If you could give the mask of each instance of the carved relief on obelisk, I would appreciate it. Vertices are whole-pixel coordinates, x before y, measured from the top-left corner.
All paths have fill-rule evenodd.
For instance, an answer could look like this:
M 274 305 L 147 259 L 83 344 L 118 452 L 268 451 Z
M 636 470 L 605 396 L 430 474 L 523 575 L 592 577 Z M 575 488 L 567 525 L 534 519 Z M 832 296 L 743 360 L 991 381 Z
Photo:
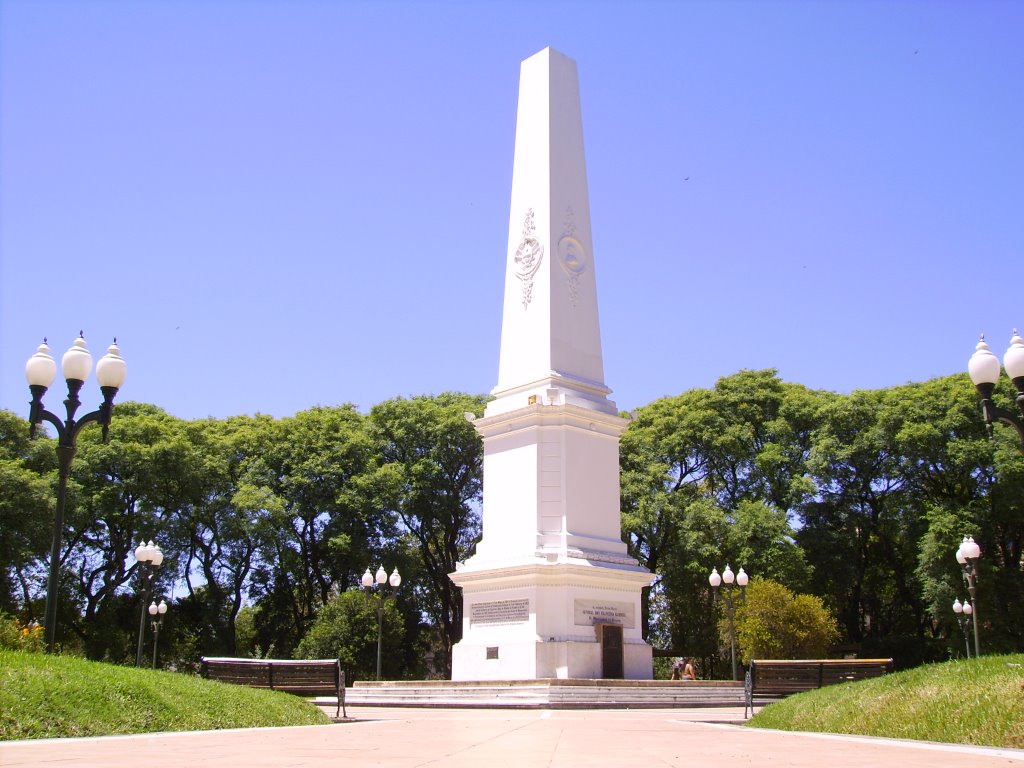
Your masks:
M 587 254 L 586 249 L 576 236 L 576 226 L 572 208 L 567 207 L 563 230 L 564 234 L 558 241 L 558 253 L 561 263 L 567 274 L 567 282 L 570 305 L 575 308 L 578 304 L 579 294 L 579 279 L 587 265 Z
M 544 246 L 535 238 L 534 210 L 528 209 L 524 218 L 522 237 L 513 259 L 517 267 L 515 274 L 522 284 L 522 302 L 524 310 L 528 308 L 532 298 L 533 279 L 543 260 L 544 252 Z
M 604 378 L 576 62 L 548 47 L 521 64 L 498 381 L 483 417 L 474 423 L 484 442 L 483 532 L 474 554 L 450 577 L 463 591 L 463 637 L 453 650 L 453 680 L 500 680 L 546 678 L 652 677 L 651 648 L 643 641 L 640 624 L 640 590 L 651 583 L 653 576 L 629 556 L 620 532 L 618 439 L 627 422 L 619 417 Z

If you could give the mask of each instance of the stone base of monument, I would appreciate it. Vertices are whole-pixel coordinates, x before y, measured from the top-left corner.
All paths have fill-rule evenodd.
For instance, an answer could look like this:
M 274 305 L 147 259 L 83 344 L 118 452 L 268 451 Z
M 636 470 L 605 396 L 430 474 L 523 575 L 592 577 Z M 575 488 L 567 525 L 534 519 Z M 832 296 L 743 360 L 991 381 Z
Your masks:
M 650 680 L 652 676 L 652 648 L 640 637 L 640 589 L 650 583 L 651 575 L 620 555 L 567 556 L 560 552 L 540 553 L 531 561 L 497 563 L 472 559 L 450 578 L 464 591 L 463 637 L 452 650 L 452 677 L 453 681 L 577 679 L 609 679 Z
M 445 681 L 407 681 L 357 682 L 346 692 L 346 704 L 352 706 L 470 708 L 582 709 L 601 708 L 673 708 L 742 706 L 744 702 L 743 682 L 720 681 L 608 680 L 560 679 L 536 679 L 538 680 L 457 682 Z
M 506 667 L 494 666 L 494 661 L 486 661 L 488 653 L 496 654 L 499 646 L 472 645 L 463 640 L 453 648 L 453 667 L 460 671 L 460 680 L 484 681 L 489 680 L 506 680 L 513 676 L 503 670 L 510 668 L 522 669 L 522 678 L 551 679 L 591 679 L 592 674 L 601 674 L 602 668 L 609 665 L 607 657 L 614 656 L 610 663 L 618 669 L 614 677 L 632 680 L 650 679 L 652 668 L 652 648 L 644 642 L 623 643 L 621 627 L 604 625 L 594 628 L 606 635 L 611 631 L 618 630 L 617 654 L 609 653 L 601 643 L 590 641 L 547 641 L 503 642 L 499 647 Z

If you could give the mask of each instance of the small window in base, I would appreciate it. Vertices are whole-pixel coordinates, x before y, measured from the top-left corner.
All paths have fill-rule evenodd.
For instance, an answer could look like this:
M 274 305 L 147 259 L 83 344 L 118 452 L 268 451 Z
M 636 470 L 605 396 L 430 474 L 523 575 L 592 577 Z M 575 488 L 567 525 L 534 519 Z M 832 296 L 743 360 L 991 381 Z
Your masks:
M 498 647 L 486 647 L 486 660 L 496 660 L 499 658 L 498 651 Z

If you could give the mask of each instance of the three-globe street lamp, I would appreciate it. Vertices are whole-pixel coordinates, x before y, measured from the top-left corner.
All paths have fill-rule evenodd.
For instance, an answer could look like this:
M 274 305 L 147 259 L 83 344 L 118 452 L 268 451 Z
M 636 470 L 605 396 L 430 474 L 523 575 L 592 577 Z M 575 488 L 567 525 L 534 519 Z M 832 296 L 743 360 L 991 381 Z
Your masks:
M 972 620 L 973 608 L 970 602 L 966 600 L 962 603 L 959 599 L 956 599 L 952 606 L 959 625 L 964 637 L 966 653 L 966 658 L 971 658 L 968 627 Z
M 160 547 L 151 540 L 148 544 L 142 543 L 135 549 L 134 554 L 140 569 L 139 575 L 141 596 L 141 607 L 136 662 L 136 666 L 141 668 L 145 625 L 147 610 L 147 600 L 151 584 L 156 570 L 162 563 L 164 557 Z
M 734 614 L 734 597 L 733 590 L 738 586 L 740 591 L 739 601 L 745 600 L 745 591 L 749 578 L 742 567 L 735 575 L 728 564 L 720 575 L 715 567 L 708 578 L 715 600 L 717 601 L 723 582 L 726 588 L 720 595 L 726 604 L 729 627 L 731 651 L 732 679 L 737 680 L 736 645 L 736 636 Z
M 382 565 L 380 565 L 375 575 L 371 575 L 369 566 L 361 579 L 361 584 L 368 594 L 376 591 L 377 601 L 378 627 L 376 680 L 381 680 L 382 660 L 382 637 L 384 605 L 386 598 L 385 588 L 389 585 L 393 589 L 397 589 L 402 582 L 396 566 L 389 578 Z
M 991 437 L 993 421 L 1000 421 L 1014 427 L 1018 434 L 1022 450 L 1024 450 L 1024 422 L 1016 415 L 993 404 L 991 398 L 1000 376 L 1000 366 L 998 358 L 991 352 L 983 335 L 968 363 L 968 372 L 981 397 L 984 417 L 988 431 Z M 1010 343 L 1004 357 L 1004 366 L 1018 393 L 1016 399 L 1017 407 L 1024 415 L 1024 341 L 1015 328 Z
M 159 604 L 155 603 L 155 598 L 148 608 L 148 612 L 151 618 L 151 625 L 154 633 L 153 640 L 153 648 L 152 669 L 156 668 L 158 642 L 159 634 L 163 619 L 168 609 L 166 602 L 162 598 Z
M 115 341 L 96 365 L 96 375 L 104 399 L 100 407 L 76 420 L 75 413 L 81 404 L 78 395 L 92 368 L 92 359 L 81 333 L 62 358 L 62 372 L 67 383 L 68 397 L 64 400 L 66 418 L 62 419 L 44 408 L 42 398 L 56 376 L 56 363 L 50 354 L 46 339 L 26 363 L 26 376 L 32 396 L 29 419 L 30 438 L 35 436 L 38 425 L 45 421 L 53 425 L 57 432 L 58 440 L 56 449 L 59 466 L 59 483 L 49 567 L 44 621 L 46 650 L 52 653 L 55 647 L 57 603 L 59 587 L 60 555 L 63 533 L 67 486 L 73 459 L 77 449 L 77 437 L 83 427 L 94 422 L 102 426 L 102 438 L 106 442 L 113 409 L 113 401 L 126 376 L 126 363 L 121 357 Z
M 956 558 L 963 571 L 964 578 L 967 583 L 973 615 L 972 619 L 975 644 L 975 656 L 980 658 L 980 651 L 976 594 L 977 570 L 978 561 L 981 553 L 980 546 L 974 541 L 973 537 L 965 536 L 956 553 Z

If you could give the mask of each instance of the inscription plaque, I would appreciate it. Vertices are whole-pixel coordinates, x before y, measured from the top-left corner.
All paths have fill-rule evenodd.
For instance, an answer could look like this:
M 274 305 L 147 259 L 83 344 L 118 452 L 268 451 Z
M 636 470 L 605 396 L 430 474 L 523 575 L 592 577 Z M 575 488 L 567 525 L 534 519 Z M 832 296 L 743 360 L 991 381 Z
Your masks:
M 504 600 L 471 604 L 470 609 L 470 626 L 491 625 L 504 625 L 528 622 L 529 616 L 529 599 L 522 599 Z
M 625 602 L 597 601 L 582 599 L 575 599 L 574 604 L 574 623 L 578 626 L 587 626 L 595 624 L 618 624 L 625 628 L 635 628 L 635 617 L 634 604 Z

